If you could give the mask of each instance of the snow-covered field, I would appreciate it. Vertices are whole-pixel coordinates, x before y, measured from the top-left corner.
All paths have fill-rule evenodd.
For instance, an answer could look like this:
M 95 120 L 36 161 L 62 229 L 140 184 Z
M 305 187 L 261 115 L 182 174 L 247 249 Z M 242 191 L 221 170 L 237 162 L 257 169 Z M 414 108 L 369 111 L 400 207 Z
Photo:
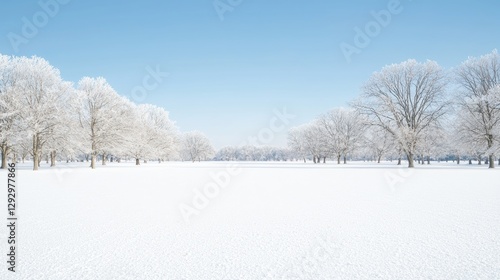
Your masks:
M 85 163 L 52 169 L 44 167 L 39 172 L 31 172 L 28 163 L 18 172 L 18 258 L 16 278 L 5 268 L 0 271 L 0 279 L 361 279 L 500 279 L 500 169 L 492 170 L 483 167 L 445 163 L 419 166 L 412 171 L 397 167 L 392 163 L 350 163 L 346 165 L 301 163 L 235 163 L 228 169 L 228 163 L 161 163 L 151 162 L 137 167 L 130 163 L 112 164 L 91 171 Z M 1 181 L 5 182 L 0 198 L 0 210 L 7 213 L 6 172 L 1 170 Z M 7 227 L 2 225 L 0 232 L 1 248 L 5 265 L 7 249 Z

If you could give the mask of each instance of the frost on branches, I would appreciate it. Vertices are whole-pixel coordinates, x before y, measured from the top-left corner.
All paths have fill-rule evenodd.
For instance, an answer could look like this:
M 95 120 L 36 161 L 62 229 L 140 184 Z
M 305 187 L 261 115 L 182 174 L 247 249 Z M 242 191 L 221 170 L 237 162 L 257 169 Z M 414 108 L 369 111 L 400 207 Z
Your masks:
M 456 73 L 458 82 L 461 87 L 458 98 L 459 102 L 458 106 L 461 112 L 459 115 L 459 131 L 463 136 L 463 140 L 468 142 L 472 145 L 478 146 L 476 150 L 488 156 L 489 167 L 494 168 L 495 154 L 499 153 L 500 127 L 500 57 L 497 51 L 495 50 L 489 54 L 477 58 L 473 57 L 468 59 L 457 69 Z
M 409 167 L 414 167 L 414 157 L 417 152 L 417 145 L 428 128 L 435 126 L 439 127 L 440 118 L 444 115 L 447 103 L 445 89 L 447 82 L 443 71 L 436 62 L 430 61 L 419 63 L 414 60 L 409 60 L 399 64 L 395 64 L 384 67 L 380 72 L 375 73 L 364 87 L 362 96 L 354 103 L 354 107 L 362 114 L 366 115 L 370 124 L 378 126 L 390 133 L 407 157 Z

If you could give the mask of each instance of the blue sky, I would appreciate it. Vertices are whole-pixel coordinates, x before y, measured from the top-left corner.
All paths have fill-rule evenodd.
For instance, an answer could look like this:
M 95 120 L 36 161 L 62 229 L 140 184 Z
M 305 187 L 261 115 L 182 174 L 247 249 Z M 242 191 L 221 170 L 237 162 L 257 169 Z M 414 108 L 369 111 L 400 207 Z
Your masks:
M 156 104 L 166 109 L 182 131 L 199 130 L 206 134 L 217 148 L 227 145 L 237 145 L 268 127 L 274 110 L 284 108 L 296 116 L 288 126 L 304 123 L 332 108 L 345 106 L 360 93 L 360 88 L 373 72 L 379 70 L 385 65 L 413 58 L 421 61 L 429 59 L 436 61 L 446 68 L 454 67 L 470 56 L 485 54 L 500 46 L 499 1 L 395 1 L 343 1 L 321 0 L 300 1 L 280 0 L 243 0 L 220 18 L 211 0 L 167 0 L 123 1 L 61 0 L 24 1 L 4 0 L 0 5 L 0 53 L 11 55 L 39 55 L 61 70 L 62 78 L 76 83 L 82 76 L 103 76 L 121 94 L 134 100 L 133 90 L 142 86 L 150 68 L 170 73 L 148 90 L 146 99 L 137 101 Z M 365 29 L 375 20 L 371 12 L 388 11 L 388 4 L 398 2 L 399 12 L 391 15 L 390 21 L 378 30 L 373 29 L 369 42 L 347 61 L 340 47 L 344 43 L 355 46 L 355 28 Z M 43 13 L 47 14 L 39 3 L 59 3 L 56 12 L 44 18 Z M 276 133 L 273 145 L 286 145 L 285 131 Z M 23 36 L 23 28 L 27 21 L 36 26 L 36 32 Z M 12 33 L 24 37 L 26 41 L 12 44 Z M 219 0 L 229 6 L 231 1 Z

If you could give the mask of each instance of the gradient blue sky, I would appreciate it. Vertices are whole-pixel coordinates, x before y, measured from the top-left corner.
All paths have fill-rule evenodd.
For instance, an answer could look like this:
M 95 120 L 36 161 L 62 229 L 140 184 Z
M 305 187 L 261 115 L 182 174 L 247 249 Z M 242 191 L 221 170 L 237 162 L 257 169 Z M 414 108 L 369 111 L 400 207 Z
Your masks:
M 420 1 L 400 0 L 402 12 L 392 16 L 391 22 L 358 54 L 353 55 L 351 63 L 347 62 L 340 48 L 342 41 L 353 45 L 356 27 L 364 28 L 373 18 L 370 12 L 386 9 L 389 1 L 343 1 L 321 0 L 300 1 L 280 0 L 244 0 L 221 20 L 213 7 L 213 0 L 115 1 L 73 0 L 59 7 L 59 12 L 16 52 L 7 37 L 10 32 L 22 35 L 23 16 L 32 22 L 34 14 L 43 10 L 37 1 L 3 0 L 0 5 L 0 53 L 9 55 L 42 56 L 61 71 L 63 78 L 76 83 L 82 76 L 103 76 L 122 95 L 132 98 L 132 88 L 141 85 L 149 66 L 170 73 L 156 88 L 148 92 L 145 102 L 164 107 L 182 131 L 199 130 L 205 133 L 217 148 L 227 145 L 237 145 L 268 127 L 275 108 L 285 108 L 297 116 L 290 125 L 301 124 L 332 108 L 344 106 L 360 93 L 360 88 L 373 72 L 388 64 L 401 62 L 412 57 L 421 61 L 429 59 L 435 60 L 446 68 L 454 67 L 470 56 L 485 54 L 500 46 L 500 4 L 499 0 L 485 1 Z M 286 133 L 277 133 L 273 145 L 286 145 Z

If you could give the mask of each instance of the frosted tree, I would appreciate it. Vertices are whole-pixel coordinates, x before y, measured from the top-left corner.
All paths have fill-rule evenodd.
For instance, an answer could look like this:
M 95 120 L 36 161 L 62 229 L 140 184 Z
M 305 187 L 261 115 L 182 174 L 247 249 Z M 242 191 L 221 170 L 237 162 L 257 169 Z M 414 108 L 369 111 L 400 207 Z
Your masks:
M 64 97 L 63 102 L 65 106 L 60 108 L 59 117 L 63 120 L 53 127 L 53 131 L 50 135 L 50 138 L 45 149 L 47 151 L 50 161 L 50 166 L 53 167 L 56 165 L 56 158 L 64 159 L 68 162 L 70 159 L 74 159 L 80 152 L 84 150 L 82 141 L 80 141 L 82 133 L 80 128 L 78 114 L 74 114 L 73 112 L 78 112 L 77 103 L 77 99 L 78 97 L 74 89 L 71 89 L 71 93 L 65 96 Z
M 2 159 L 1 168 L 3 169 L 7 168 L 7 158 L 12 148 L 15 141 L 14 137 L 17 135 L 16 122 L 18 118 L 19 112 L 16 108 L 15 99 L 19 97 L 13 90 L 16 83 L 17 78 L 14 74 L 13 67 L 13 62 L 11 57 L 0 54 L 0 147 L 2 155 Z
M 221 161 L 229 161 L 238 160 L 238 154 L 237 156 L 238 149 L 237 147 L 229 146 L 221 148 L 216 154 L 215 157 L 216 160 Z
M 215 154 L 214 150 L 209 140 L 203 133 L 196 131 L 188 132 L 183 134 L 182 141 L 182 153 L 184 157 L 194 162 L 197 160 L 199 161 L 208 159 Z
M 419 156 L 419 163 L 424 164 L 426 160 L 428 165 L 430 163 L 431 156 L 438 156 L 444 153 L 446 149 L 444 146 L 447 140 L 447 136 L 445 131 L 441 127 L 437 126 L 430 126 L 422 133 L 417 146 L 417 152 Z
M 460 121 L 462 125 L 461 133 L 468 134 L 471 142 L 476 142 L 484 146 L 484 151 L 488 156 L 489 168 L 494 168 L 495 153 L 499 152 L 500 131 L 500 57 L 498 53 L 495 49 L 493 52 L 477 58 L 471 57 L 461 64 L 456 71 L 457 80 L 462 89 L 459 92 L 459 106 L 463 114 Z
M 111 86 L 102 77 L 96 78 L 84 77 L 79 81 L 77 95 L 78 120 L 82 131 L 82 140 L 85 144 L 85 152 L 90 153 L 91 159 L 91 164 L 90 166 L 93 170 L 96 166 L 97 154 L 103 154 L 104 159 L 107 153 L 125 145 L 127 137 L 131 132 L 130 125 L 130 120 L 132 105 L 130 102 L 117 94 Z
M 322 138 L 323 136 L 321 128 L 317 120 L 312 121 L 312 122 L 296 127 L 291 130 L 292 135 L 289 135 L 289 143 L 291 149 L 301 153 L 304 157 L 306 154 L 311 155 L 314 163 L 320 163 L 322 157 L 325 163 L 327 157 L 329 153 L 328 148 L 325 142 Z M 294 142 L 290 142 L 292 140 Z
M 155 136 L 152 144 L 155 151 L 154 155 L 158 158 L 159 162 L 163 159 L 168 159 L 177 155 L 179 151 L 180 146 L 180 142 L 178 130 L 174 122 L 170 120 L 168 112 L 164 109 L 160 107 L 153 105 L 142 105 L 147 107 L 147 122 L 151 128 L 152 132 Z
M 377 126 L 372 126 L 367 128 L 363 140 L 364 145 L 375 158 L 378 164 L 381 162 L 382 157 L 394 150 L 394 144 L 392 136 L 384 129 Z
M 363 94 L 353 105 L 360 113 L 367 116 L 370 124 L 379 126 L 391 134 L 406 155 L 408 162 L 408 167 L 414 167 L 414 158 L 419 140 L 426 128 L 439 122 L 445 111 L 447 104 L 445 88 L 447 83 L 444 72 L 436 62 L 430 61 L 419 63 L 414 60 L 408 60 L 402 63 L 386 66 L 379 72 L 374 73 L 363 88 Z
M 63 98 L 71 89 L 71 84 L 62 81 L 59 71 L 43 59 L 35 56 L 30 58 L 24 57 L 18 57 L 14 59 L 14 74 L 18 80 L 12 89 L 12 94 L 19 95 L 16 99 L 16 107 L 19 113 L 21 130 L 32 139 L 32 148 L 30 152 L 33 158 L 33 169 L 38 170 L 44 146 L 51 140 L 51 136 L 56 128 L 64 121 L 61 117 L 60 112 L 63 105 Z
M 320 127 L 328 148 L 337 158 L 337 162 L 339 164 L 342 156 L 345 164 L 346 163 L 348 154 L 353 152 L 362 143 L 364 130 L 363 130 L 365 123 L 360 114 L 354 110 L 342 108 L 336 108 L 320 116 L 318 120 L 318 124 Z
M 306 158 L 308 154 L 304 133 L 304 129 L 301 129 L 304 127 L 294 127 L 289 130 L 288 135 L 288 146 L 291 150 L 295 152 L 296 155 L 302 159 L 303 159 L 304 163 L 306 162 Z
M 161 158 L 169 158 L 176 155 L 179 147 L 179 142 L 177 134 L 177 129 L 174 124 L 169 118 L 168 112 L 161 108 L 154 105 L 147 104 L 137 105 L 135 109 L 134 128 L 134 132 L 131 136 L 130 148 L 131 154 L 136 159 L 136 165 L 139 165 L 141 158 L 145 160 L 155 157 L 161 162 Z

